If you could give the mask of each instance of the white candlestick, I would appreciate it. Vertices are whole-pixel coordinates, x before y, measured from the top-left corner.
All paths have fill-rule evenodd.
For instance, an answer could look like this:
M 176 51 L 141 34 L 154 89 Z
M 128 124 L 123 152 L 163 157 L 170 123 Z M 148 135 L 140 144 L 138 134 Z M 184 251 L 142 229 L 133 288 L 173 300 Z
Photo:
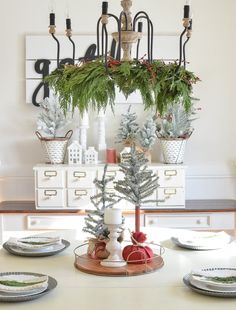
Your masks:
M 104 214 L 104 223 L 110 225 L 120 225 L 122 222 L 122 214 L 121 209 L 115 208 L 106 208 Z

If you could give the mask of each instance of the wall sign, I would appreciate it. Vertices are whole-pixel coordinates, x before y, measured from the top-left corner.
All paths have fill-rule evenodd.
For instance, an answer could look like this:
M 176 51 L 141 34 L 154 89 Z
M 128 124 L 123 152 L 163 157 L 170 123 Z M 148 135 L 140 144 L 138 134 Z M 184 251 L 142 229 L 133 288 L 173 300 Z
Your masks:
M 31 35 L 26 37 L 26 102 L 38 106 L 43 99 L 45 97 L 49 96 L 50 89 L 43 83 L 43 78 L 56 68 L 56 43 L 49 34 L 44 36 L 36 35 Z M 178 59 L 178 45 L 179 37 L 176 35 L 159 35 L 154 37 L 154 47 L 153 52 L 154 58 L 168 60 Z M 75 59 L 77 60 L 84 57 L 93 57 L 96 52 L 96 35 L 74 35 L 73 39 L 76 45 L 76 50 Z M 60 42 L 60 64 L 68 63 L 72 61 L 72 47 L 71 43 L 65 35 L 58 35 L 57 37 Z M 116 103 L 141 103 L 141 98 L 138 93 L 133 93 L 127 100 L 117 89 Z M 146 45 L 145 37 L 141 40 L 139 56 L 141 57 L 145 55 Z M 112 42 L 110 42 L 110 46 L 112 47 Z M 113 53 L 116 52 L 112 49 Z

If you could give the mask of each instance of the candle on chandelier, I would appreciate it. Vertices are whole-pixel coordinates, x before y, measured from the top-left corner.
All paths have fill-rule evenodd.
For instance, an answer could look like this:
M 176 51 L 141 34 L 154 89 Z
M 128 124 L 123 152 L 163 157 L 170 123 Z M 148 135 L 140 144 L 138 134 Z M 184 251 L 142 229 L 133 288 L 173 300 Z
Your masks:
M 108 13 L 108 2 L 102 2 L 102 15 L 107 15 Z
M 104 212 L 104 223 L 108 225 L 118 225 L 122 224 L 122 214 L 121 209 L 115 208 L 106 208 Z
M 55 26 L 55 14 L 56 13 L 52 12 L 50 14 L 50 26 Z
M 138 22 L 138 32 L 140 32 L 141 34 L 143 27 L 143 23 L 142 22 Z
M 71 19 L 70 18 L 66 18 L 66 28 L 67 30 L 71 30 Z
M 186 0 L 186 4 L 184 6 L 184 18 L 189 18 L 190 16 L 190 7 L 191 1 L 190 0 Z

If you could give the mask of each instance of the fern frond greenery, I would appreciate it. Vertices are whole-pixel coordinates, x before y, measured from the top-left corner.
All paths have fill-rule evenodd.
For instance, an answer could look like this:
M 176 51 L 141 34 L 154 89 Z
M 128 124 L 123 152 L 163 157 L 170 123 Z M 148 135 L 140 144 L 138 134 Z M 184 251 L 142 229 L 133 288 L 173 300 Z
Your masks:
M 67 65 L 54 71 L 44 79 L 59 97 L 60 103 L 62 108 L 67 111 L 70 105 L 74 108 L 77 107 L 82 113 L 90 107 L 97 110 L 104 109 L 109 105 L 113 109 L 115 102 L 115 86 L 124 94 L 126 98 L 135 91 L 139 91 L 142 97 L 145 110 L 154 109 L 161 114 L 166 111 L 167 107 L 177 102 L 181 99 L 187 112 L 191 107 L 192 86 L 200 79 L 194 73 L 187 70 L 183 67 L 178 68 L 177 62 L 171 63 L 166 63 L 160 60 L 156 60 L 150 63 L 145 60 L 119 61 L 109 58 L 107 69 L 104 65 L 104 60 L 100 58 L 92 61 L 89 61 L 74 65 Z

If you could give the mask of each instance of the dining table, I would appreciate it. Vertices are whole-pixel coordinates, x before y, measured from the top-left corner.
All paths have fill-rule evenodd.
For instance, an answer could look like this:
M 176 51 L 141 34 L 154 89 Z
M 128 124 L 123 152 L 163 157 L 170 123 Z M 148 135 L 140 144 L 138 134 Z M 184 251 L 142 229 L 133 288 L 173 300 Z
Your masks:
M 57 287 L 40 298 L 25 302 L 0 302 L 0 309 L 7 310 L 58 310 L 62 309 L 75 310 L 149 310 L 153 309 L 164 310 L 174 309 L 207 310 L 225 310 L 236 309 L 236 298 L 227 298 L 207 296 L 194 292 L 184 284 L 183 277 L 193 270 L 216 267 L 223 268 L 236 268 L 236 244 L 234 240 L 220 249 L 199 251 L 186 249 L 179 247 L 172 242 L 171 237 L 177 234 L 188 235 L 188 230 L 164 228 L 149 228 L 145 227 L 141 230 L 147 234 L 147 239 L 161 245 L 165 250 L 162 256 L 165 265 L 151 273 L 146 273 L 134 276 L 104 276 L 91 274 L 80 271 L 74 265 L 75 258 L 74 249 L 85 242 L 88 236 L 80 229 L 76 230 L 32 231 L 3 231 L 3 242 L 12 237 L 20 238 L 31 235 L 58 236 L 70 242 L 70 246 L 56 255 L 43 257 L 27 257 L 12 255 L 0 246 L 0 272 L 31 272 L 49 275 L 57 280 Z M 129 238 L 129 232 L 125 232 L 125 239 Z

